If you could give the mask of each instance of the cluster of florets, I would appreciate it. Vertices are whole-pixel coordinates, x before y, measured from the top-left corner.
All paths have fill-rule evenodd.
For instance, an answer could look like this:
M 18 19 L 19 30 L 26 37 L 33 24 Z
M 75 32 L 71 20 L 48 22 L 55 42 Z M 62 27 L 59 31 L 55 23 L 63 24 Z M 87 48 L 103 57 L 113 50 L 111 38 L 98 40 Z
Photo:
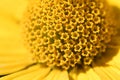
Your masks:
M 105 5 L 107 6 L 106 3 L 99 0 L 36 0 L 29 8 L 25 16 L 24 25 L 25 39 L 28 45 L 36 60 L 40 63 L 44 63 L 49 66 L 55 66 L 60 67 L 64 69 L 68 69 L 71 67 L 73 67 L 78 64 L 81 65 L 90 65 L 94 58 L 106 50 L 106 44 L 110 42 L 111 38 L 112 33 L 113 35 L 112 27 L 112 23 L 108 22 L 112 19 L 108 16 Z

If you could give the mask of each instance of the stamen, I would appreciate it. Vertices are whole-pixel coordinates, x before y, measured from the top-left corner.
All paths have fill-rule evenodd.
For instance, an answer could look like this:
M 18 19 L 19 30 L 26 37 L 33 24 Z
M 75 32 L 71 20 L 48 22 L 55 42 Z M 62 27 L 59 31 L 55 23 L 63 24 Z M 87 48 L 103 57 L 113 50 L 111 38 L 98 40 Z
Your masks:
M 90 65 L 94 60 L 95 57 L 99 55 L 106 51 L 107 45 L 111 40 L 111 37 L 115 34 L 114 29 L 113 29 L 115 25 L 113 21 L 114 21 L 113 17 L 108 17 L 112 15 L 111 9 L 108 8 L 109 6 L 105 1 L 101 0 L 51 0 L 47 0 L 39 1 L 41 0 L 36 0 L 31 2 L 27 9 L 23 22 L 24 29 L 23 27 L 24 37 L 24 39 L 27 46 L 29 47 L 30 51 L 33 55 L 33 57 L 36 61 L 36 63 L 44 64 L 51 67 L 58 67 L 67 70 L 74 67 L 78 66 L 83 66 Z M 114 47 L 112 45 L 108 47 Z

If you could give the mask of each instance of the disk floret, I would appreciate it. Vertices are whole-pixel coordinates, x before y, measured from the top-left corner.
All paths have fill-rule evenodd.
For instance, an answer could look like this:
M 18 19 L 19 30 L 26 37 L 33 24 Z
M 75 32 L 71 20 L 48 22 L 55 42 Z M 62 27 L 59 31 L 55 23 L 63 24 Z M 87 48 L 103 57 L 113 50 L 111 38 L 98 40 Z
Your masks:
M 31 3 L 27 11 L 25 14 L 24 24 L 24 28 L 25 40 L 32 54 L 33 53 L 34 54 L 34 58 L 37 62 L 45 64 L 49 66 L 58 67 L 62 68 L 63 69 L 68 69 L 77 65 L 90 65 L 96 56 L 105 52 L 107 46 L 105 45 L 110 42 L 112 34 L 110 33 L 113 32 L 111 28 L 114 24 L 108 22 L 112 20 L 112 18 L 108 16 L 109 15 L 106 7 L 108 7 L 106 2 L 101 0 L 37 0 L 32 2 Z

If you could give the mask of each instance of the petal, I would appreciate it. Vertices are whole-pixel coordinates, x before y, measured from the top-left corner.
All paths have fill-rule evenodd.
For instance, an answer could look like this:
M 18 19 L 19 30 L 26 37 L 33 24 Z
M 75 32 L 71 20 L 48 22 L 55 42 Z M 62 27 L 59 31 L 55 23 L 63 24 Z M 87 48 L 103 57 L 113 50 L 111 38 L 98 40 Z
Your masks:
M 99 76 L 99 74 L 98 76 L 95 72 L 91 67 L 87 72 L 86 70 L 86 76 L 88 76 L 88 80 L 101 80 Z
M 112 60 L 107 63 L 108 64 L 110 65 L 115 64 L 119 64 L 120 66 L 120 48 L 118 52 L 112 59 Z
M 89 80 L 89 76 L 88 78 L 86 71 L 87 73 L 88 68 L 87 70 L 83 68 L 79 68 L 75 67 L 77 68 L 72 69 L 69 74 L 71 80 Z M 92 80 L 93 80 L 93 79 L 92 78 Z
M 120 50 L 116 48 L 111 48 L 107 49 L 107 51 L 101 56 L 103 57 L 95 58 L 97 59 L 93 62 L 97 65 L 95 66 L 101 66 L 105 64 L 109 64 L 109 65 L 114 63 L 117 62 L 115 63 L 120 63 L 119 59 L 120 57 Z
M 41 80 L 69 80 L 68 74 L 67 71 L 62 70 L 64 71 L 62 71 L 58 69 L 54 69 L 49 73 L 48 77 L 47 75 L 44 79 Z
M 78 69 L 77 71 L 78 68 L 74 67 L 76 68 L 74 68 L 69 72 L 69 76 L 70 80 L 77 80 L 77 73 L 79 73 Z
M 32 57 L 26 49 L 23 44 L 22 39 L 20 36 L 21 36 L 21 30 L 19 25 L 18 25 L 14 22 L 1 16 L 0 17 L 0 27 L 1 25 L 0 30 L 0 75 L 8 74 L 14 72 L 23 68 L 33 63 L 32 58 Z
M 4 63 L 0 63 L 0 75 L 3 75 L 11 73 L 19 70 L 24 68 L 29 65 L 33 63 L 31 60 L 27 59 L 22 59 L 24 60 L 20 59 L 22 60 L 20 61 L 21 60 L 12 62 L 8 63 L 10 62 Z
M 111 65 L 112 66 L 120 70 L 120 64 L 116 63 Z
M 120 4 L 119 6 L 120 3 L 120 0 L 108 0 L 109 3 L 120 8 Z
M 8 53 L 10 54 L 5 53 L 3 54 L 4 53 L 0 54 L 0 64 L 7 63 L 11 63 L 16 62 L 14 63 L 18 62 L 22 62 L 20 61 L 24 62 L 25 60 L 29 62 L 32 61 L 32 55 L 27 53 L 21 54 L 19 54 L 19 52 L 15 54 L 10 53 L 12 54 Z
M 27 5 L 28 1 L 29 0 L 4 0 L 0 1 L 0 14 L 6 15 L 4 16 L 10 18 L 15 18 L 20 20 L 22 17 L 22 15 Z
M 77 77 L 77 80 L 101 80 L 99 76 L 99 75 L 96 74 L 92 68 L 87 68 L 89 69 L 84 69 L 80 70 L 80 71 Z M 74 80 L 76 80 L 75 78 Z
M 111 80 L 111 79 L 103 70 L 102 71 L 100 67 L 93 67 L 93 70 L 96 72 L 97 76 L 98 74 L 101 79 L 102 80 Z
M 30 67 L 26 69 L 15 73 L 4 77 L 0 78 L 0 80 L 32 80 L 30 79 L 34 80 L 40 80 L 46 76 L 50 71 L 50 68 L 44 66 L 37 64 L 39 65 L 35 65 Z M 38 78 L 39 75 L 39 79 Z
M 0 30 L 0 54 L 3 54 L 7 53 L 8 55 L 8 53 L 12 54 L 16 54 L 16 51 L 18 54 L 18 52 L 22 54 L 26 53 L 26 50 L 24 46 L 23 45 L 23 41 L 21 35 L 21 27 L 19 25 L 12 21 L 3 17 L 0 17 L 0 27 L 1 25 Z
M 113 80 L 120 80 L 120 70 L 115 68 L 115 67 L 110 66 L 108 67 L 101 67 L 101 71 L 102 70 Z
M 50 68 L 43 66 L 42 67 L 38 67 L 40 68 L 31 72 L 17 77 L 12 80 L 31 80 L 29 79 L 35 80 L 40 80 L 44 78 L 50 71 Z M 38 77 L 39 75 L 39 78 Z M 37 79 L 37 78 L 38 78 L 38 79 Z
M 100 76 L 101 80 L 120 80 L 120 76 L 119 78 L 120 74 L 120 70 L 114 67 L 110 66 L 103 66 L 99 67 L 94 67 L 95 72 Z
M 120 56 L 120 50 L 119 49 L 115 50 L 112 49 L 108 51 L 103 58 L 102 57 L 99 61 L 95 61 L 97 62 L 93 65 L 93 70 L 100 76 L 101 80 L 120 80 L 119 75 L 120 77 L 120 60 L 119 62 Z
M 89 80 L 87 74 L 86 76 L 86 72 L 82 69 L 81 69 L 77 77 L 77 80 Z

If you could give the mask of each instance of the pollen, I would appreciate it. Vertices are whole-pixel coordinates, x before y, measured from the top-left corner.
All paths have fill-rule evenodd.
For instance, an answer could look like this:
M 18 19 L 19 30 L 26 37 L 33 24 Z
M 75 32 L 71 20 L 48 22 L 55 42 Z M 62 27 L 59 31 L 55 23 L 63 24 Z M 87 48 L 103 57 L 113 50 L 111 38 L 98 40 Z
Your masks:
M 106 1 L 104 0 L 32 0 L 29 4 L 28 8 L 25 13 L 23 23 L 23 27 L 24 39 L 27 46 L 30 51 L 33 55 L 33 57 L 36 62 L 37 63 L 41 64 L 45 64 L 46 66 L 50 66 L 59 68 L 67 70 L 72 68 L 76 66 L 88 66 L 92 64 L 97 57 L 98 55 L 102 54 L 106 51 L 107 45 L 111 41 L 111 37 L 115 34 L 114 33 L 113 29 L 115 25 L 112 17 L 109 16 L 114 16 L 110 7 Z

